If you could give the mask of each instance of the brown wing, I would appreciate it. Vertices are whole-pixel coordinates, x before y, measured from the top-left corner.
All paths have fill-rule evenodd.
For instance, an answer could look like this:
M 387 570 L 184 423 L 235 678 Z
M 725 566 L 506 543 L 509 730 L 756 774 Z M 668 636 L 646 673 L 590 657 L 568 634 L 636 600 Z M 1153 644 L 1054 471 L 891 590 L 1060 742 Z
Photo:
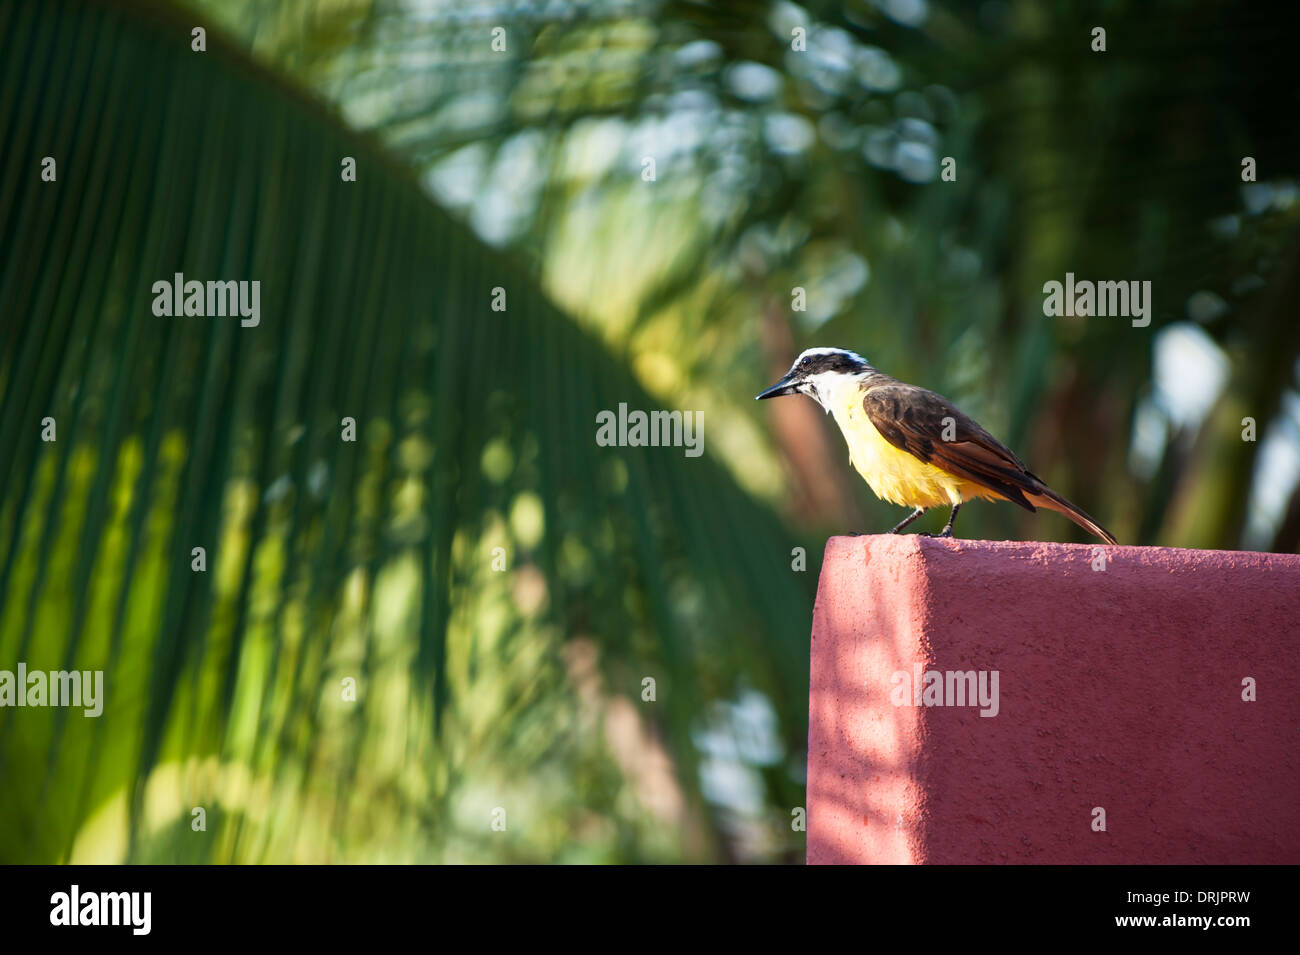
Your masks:
M 891 381 L 877 385 L 869 385 L 862 402 L 868 419 L 889 443 L 949 473 L 987 488 L 1031 511 L 1037 510 L 1025 497 L 1025 492 L 1037 494 L 1044 488 L 1041 481 L 1029 472 L 1017 457 L 974 421 L 958 410 L 944 397 L 928 390 L 901 382 Z M 951 440 L 944 440 L 945 433 L 951 435 Z

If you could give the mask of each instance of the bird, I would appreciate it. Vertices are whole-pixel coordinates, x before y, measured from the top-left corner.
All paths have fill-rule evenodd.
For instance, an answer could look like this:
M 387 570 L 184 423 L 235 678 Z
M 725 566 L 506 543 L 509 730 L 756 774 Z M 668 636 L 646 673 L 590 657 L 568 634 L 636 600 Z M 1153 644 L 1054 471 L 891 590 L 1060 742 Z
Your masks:
M 941 395 L 883 374 L 856 353 L 842 348 L 819 347 L 803 350 L 785 376 L 755 397 L 759 400 L 799 394 L 813 398 L 835 420 L 847 442 L 851 464 L 880 499 L 914 510 L 888 532 L 897 534 L 931 508 L 952 507 L 946 523 L 938 537 L 952 537 L 954 521 L 964 502 L 973 499 L 1012 502 L 1032 512 L 1044 508 L 1056 511 L 1111 545 L 1118 541 L 1085 512 L 1051 489 L 990 433 Z

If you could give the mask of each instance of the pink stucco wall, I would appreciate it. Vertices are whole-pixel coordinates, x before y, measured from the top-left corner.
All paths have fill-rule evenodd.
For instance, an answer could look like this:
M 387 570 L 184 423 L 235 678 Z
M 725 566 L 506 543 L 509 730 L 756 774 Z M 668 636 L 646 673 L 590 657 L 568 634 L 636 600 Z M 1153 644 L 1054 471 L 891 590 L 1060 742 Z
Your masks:
M 832 538 L 827 545 L 813 618 L 808 773 L 808 863 L 1300 863 L 1300 555 L 939 539 L 888 535 Z M 893 705 L 891 695 L 916 701 L 896 673 L 912 675 L 918 662 L 928 671 L 998 671 L 998 715 L 981 717 L 978 707 Z M 1255 681 L 1256 702 L 1242 701 L 1246 677 Z M 1106 831 L 1093 831 L 1097 807 L 1104 810 Z

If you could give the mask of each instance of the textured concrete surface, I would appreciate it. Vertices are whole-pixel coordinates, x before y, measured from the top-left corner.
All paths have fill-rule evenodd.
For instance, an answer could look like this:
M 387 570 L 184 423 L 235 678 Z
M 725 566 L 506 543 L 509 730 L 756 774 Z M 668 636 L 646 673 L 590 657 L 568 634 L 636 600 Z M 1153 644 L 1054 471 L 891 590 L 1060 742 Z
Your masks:
M 884 535 L 832 538 L 827 545 L 813 618 L 808 779 L 808 863 L 1299 863 L 1300 851 L 1300 556 L 1152 548 L 956 540 Z M 998 713 L 983 718 L 978 706 L 918 706 L 910 685 L 918 664 L 926 671 L 973 671 L 998 672 Z M 1247 677 L 1254 681 L 1256 702 L 1243 701 Z

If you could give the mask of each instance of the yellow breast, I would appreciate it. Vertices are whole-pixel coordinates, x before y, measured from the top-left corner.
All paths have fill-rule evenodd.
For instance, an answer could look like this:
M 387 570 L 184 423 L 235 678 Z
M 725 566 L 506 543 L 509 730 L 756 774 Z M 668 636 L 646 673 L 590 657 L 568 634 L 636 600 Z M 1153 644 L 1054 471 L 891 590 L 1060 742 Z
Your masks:
M 862 395 L 854 381 L 851 388 L 845 388 L 830 401 L 833 415 L 848 444 L 851 463 L 879 498 L 895 504 L 912 507 L 949 507 L 976 496 L 990 496 L 986 489 L 948 473 L 890 444 L 871 423 L 862 406 Z

